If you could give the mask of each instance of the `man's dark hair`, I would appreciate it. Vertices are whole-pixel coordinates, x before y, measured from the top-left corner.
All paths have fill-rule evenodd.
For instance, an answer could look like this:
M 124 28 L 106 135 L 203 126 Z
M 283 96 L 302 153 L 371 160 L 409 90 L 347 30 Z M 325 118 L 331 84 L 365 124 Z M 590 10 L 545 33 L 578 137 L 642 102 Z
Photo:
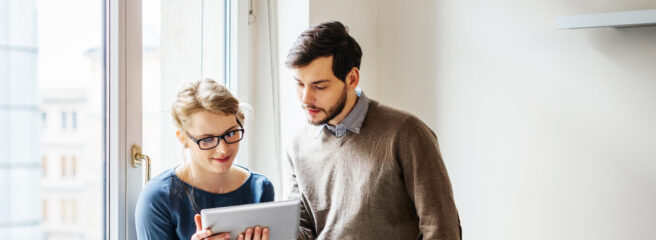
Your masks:
M 319 57 L 324 57 L 333 56 L 332 69 L 334 75 L 344 82 L 347 75 L 353 67 L 360 68 L 362 51 L 358 43 L 349 35 L 346 27 L 341 23 L 337 21 L 332 21 L 319 24 L 311 27 L 302 33 L 297 39 L 290 50 L 285 63 L 288 68 L 300 68 L 306 66 Z

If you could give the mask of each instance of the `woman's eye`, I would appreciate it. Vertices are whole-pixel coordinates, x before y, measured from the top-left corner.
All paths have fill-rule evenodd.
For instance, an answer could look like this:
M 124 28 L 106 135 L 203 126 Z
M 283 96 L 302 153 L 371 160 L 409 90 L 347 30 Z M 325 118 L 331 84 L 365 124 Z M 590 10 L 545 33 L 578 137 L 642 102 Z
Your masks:
M 231 137 L 235 135 L 235 131 L 231 131 L 231 132 L 226 133 L 226 137 Z
M 201 142 L 206 143 L 210 143 L 214 141 L 214 138 L 204 138 L 206 139 L 201 139 Z

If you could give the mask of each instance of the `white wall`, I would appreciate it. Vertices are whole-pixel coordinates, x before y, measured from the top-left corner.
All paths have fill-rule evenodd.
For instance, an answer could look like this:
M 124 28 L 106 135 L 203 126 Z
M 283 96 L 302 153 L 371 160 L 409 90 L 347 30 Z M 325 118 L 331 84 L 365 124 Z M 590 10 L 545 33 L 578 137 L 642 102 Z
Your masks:
M 379 97 L 379 87 L 377 83 L 379 71 L 379 39 L 380 33 L 378 23 L 378 10 L 376 6 L 379 0 L 360 0 L 356 1 L 348 0 L 335 0 L 327 1 L 313 0 L 309 2 L 309 25 L 314 25 L 329 21 L 339 21 L 347 25 L 350 34 L 357 40 L 361 47 L 363 52 L 363 56 L 361 64 L 360 81 L 359 87 L 364 91 L 367 96 L 375 98 Z M 285 52 L 289 51 L 286 48 Z
M 480 3 L 472 1 L 442 1 L 434 8 L 437 18 L 435 50 L 436 63 L 425 67 L 435 67 L 438 72 L 434 87 L 438 105 L 434 112 L 444 155 L 449 167 L 466 234 L 476 239 L 656 239 L 656 205 L 656 124 L 656 41 L 656 27 L 612 29 L 555 30 L 554 19 L 559 15 L 656 8 L 656 2 L 638 1 L 596 1 L 573 3 L 569 1 L 537 1 L 523 2 L 500 0 L 494 2 Z M 419 86 L 430 80 L 413 82 Z
M 446 164 L 450 173 L 466 239 L 656 239 L 656 174 L 656 67 L 656 27 L 558 30 L 553 27 L 557 15 L 656 8 L 656 2 L 635 0 L 619 1 L 519 1 L 501 0 L 489 1 L 455 0 L 433 1 L 313 1 L 309 3 L 311 25 L 326 20 L 343 20 L 364 49 L 362 79 L 363 89 L 382 102 L 415 113 L 437 132 Z M 281 45 L 280 56 L 289 49 Z

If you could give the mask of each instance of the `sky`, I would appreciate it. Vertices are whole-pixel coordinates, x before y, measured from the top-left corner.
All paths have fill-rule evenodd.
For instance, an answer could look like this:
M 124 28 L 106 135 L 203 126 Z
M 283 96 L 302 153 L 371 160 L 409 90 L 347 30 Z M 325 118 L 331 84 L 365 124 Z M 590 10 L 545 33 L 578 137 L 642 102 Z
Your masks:
M 103 27 L 102 22 L 102 0 L 61 0 L 57 1 L 47 0 L 37 0 L 37 20 L 39 55 L 38 74 L 39 86 L 49 88 L 82 87 L 87 85 L 89 80 L 89 72 L 92 66 L 89 58 L 83 53 L 88 50 L 101 47 Z M 151 43 L 158 40 L 160 15 L 160 0 L 143 0 L 143 15 L 144 31 L 148 36 L 144 37 L 144 41 Z
M 43 0 L 38 0 L 37 21 L 39 54 L 38 75 L 39 86 L 49 88 L 87 86 L 89 80 L 88 76 L 91 66 L 91 62 L 83 53 L 89 49 L 99 47 L 102 43 L 102 14 L 101 1 L 77 0 L 63 0 L 59 1 Z

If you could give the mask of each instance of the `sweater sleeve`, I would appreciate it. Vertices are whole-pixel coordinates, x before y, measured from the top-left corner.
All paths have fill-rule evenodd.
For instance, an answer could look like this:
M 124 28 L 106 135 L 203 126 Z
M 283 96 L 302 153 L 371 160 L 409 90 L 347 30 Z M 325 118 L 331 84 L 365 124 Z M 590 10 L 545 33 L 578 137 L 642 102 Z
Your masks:
M 160 184 L 162 182 L 151 182 L 143 189 L 137 202 L 135 213 L 135 221 L 137 236 L 139 240 L 162 239 L 177 239 L 174 225 L 171 220 L 168 193 Z
M 289 195 L 289 199 L 294 199 L 301 200 L 300 213 L 300 224 L 299 228 L 298 239 L 305 240 L 310 240 L 316 238 L 316 231 L 314 228 L 314 222 L 311 216 L 308 211 L 307 202 L 300 192 L 299 189 L 293 162 L 288 150 L 287 157 L 287 161 L 289 172 L 289 178 L 291 185 L 291 189 Z
M 409 196 L 413 201 L 419 218 L 419 227 L 424 239 L 461 239 L 460 219 L 454 201 L 450 180 L 440 152 L 436 135 L 422 122 L 417 117 L 409 117 L 398 131 L 394 141 L 396 158 L 401 169 L 406 189 Z

